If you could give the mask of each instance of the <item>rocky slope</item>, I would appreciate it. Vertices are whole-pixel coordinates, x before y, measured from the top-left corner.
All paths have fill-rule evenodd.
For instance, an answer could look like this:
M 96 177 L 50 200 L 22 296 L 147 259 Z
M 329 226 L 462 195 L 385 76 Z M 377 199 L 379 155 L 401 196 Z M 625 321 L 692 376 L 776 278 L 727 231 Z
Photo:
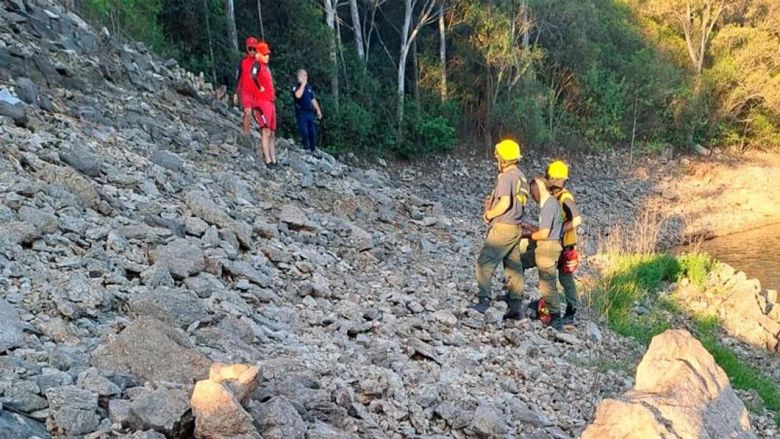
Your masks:
M 193 431 L 190 396 L 196 381 L 206 377 L 213 362 L 254 364 L 262 370 L 263 383 L 245 399 L 253 430 L 267 437 L 573 437 L 584 427 L 599 399 L 631 386 L 628 373 L 597 365 L 634 361 L 636 350 L 628 343 L 585 322 L 572 333 L 556 334 L 528 321 L 503 327 L 500 308 L 483 317 L 463 313 L 474 294 L 472 267 L 483 229 L 463 208 L 452 212 L 401 187 L 383 173 L 348 167 L 328 156 L 320 160 L 304 155 L 291 142 L 279 141 L 282 170 L 272 171 L 256 166 L 253 152 L 238 145 L 238 116 L 212 97 L 212 87 L 170 62 L 157 61 L 139 44 L 116 45 L 56 4 L 43 1 L 4 1 L 0 18 L 0 145 L 0 285 L 0 402 L 0 432 L 11 437 L 77 436 L 186 437 Z

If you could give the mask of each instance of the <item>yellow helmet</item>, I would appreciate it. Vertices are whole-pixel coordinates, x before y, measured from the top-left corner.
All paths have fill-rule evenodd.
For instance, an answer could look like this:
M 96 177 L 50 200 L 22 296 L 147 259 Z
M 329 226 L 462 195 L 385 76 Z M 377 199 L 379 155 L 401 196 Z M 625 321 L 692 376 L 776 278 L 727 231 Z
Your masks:
M 515 141 L 510 139 L 506 139 L 501 141 L 495 145 L 495 153 L 498 158 L 503 161 L 518 161 L 521 157 L 521 152 L 520 145 Z
M 562 160 L 557 160 L 550 163 L 547 169 L 547 177 L 555 179 L 569 179 L 569 172 L 568 167 Z

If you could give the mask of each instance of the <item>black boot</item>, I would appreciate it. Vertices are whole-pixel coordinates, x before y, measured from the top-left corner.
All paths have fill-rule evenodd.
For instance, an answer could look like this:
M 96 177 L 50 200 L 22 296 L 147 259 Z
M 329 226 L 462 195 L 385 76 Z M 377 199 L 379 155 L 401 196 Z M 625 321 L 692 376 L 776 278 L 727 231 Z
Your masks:
M 563 321 L 562 317 L 560 317 L 559 313 L 552 314 L 552 318 L 550 322 L 547 326 L 551 327 L 557 331 L 562 331 L 563 329 Z
M 575 323 L 574 319 L 577 309 L 570 304 L 567 304 L 566 310 L 564 315 L 562 319 L 562 323 L 565 325 L 570 325 Z
M 533 300 L 529 303 L 528 308 L 528 314 L 530 318 L 534 320 L 539 320 L 538 311 L 539 300 Z
M 507 299 L 508 306 L 508 310 L 503 317 L 504 320 L 520 320 L 525 317 L 521 311 L 522 305 L 521 300 Z
M 490 308 L 491 304 L 491 299 L 488 297 L 479 297 L 479 299 L 478 303 L 470 305 L 469 308 L 474 310 L 480 313 L 484 314 L 487 309 Z

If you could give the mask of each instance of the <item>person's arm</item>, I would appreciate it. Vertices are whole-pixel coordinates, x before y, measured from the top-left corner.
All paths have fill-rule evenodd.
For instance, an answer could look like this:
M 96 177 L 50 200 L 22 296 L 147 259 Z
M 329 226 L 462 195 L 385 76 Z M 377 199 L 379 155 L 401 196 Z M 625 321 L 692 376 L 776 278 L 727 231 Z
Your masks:
M 322 113 L 319 105 L 317 100 L 316 99 L 312 99 L 312 104 L 317 114 L 317 118 L 320 119 L 322 119 Z
M 235 91 L 233 95 L 233 99 L 234 105 L 238 105 L 238 94 L 241 84 L 241 73 L 242 62 L 239 62 L 236 69 L 235 78 L 236 86 Z
M 581 225 L 582 221 L 581 215 L 575 204 L 573 200 L 566 200 L 563 204 L 563 208 L 567 210 L 567 216 L 572 220 L 564 222 L 563 228 L 563 232 L 567 232 L 572 230 Z
M 295 90 L 294 95 L 296 99 L 300 99 L 302 97 L 306 87 L 306 81 L 299 83 L 298 88 Z
M 262 68 L 262 64 L 258 62 L 255 62 L 252 68 L 251 75 L 254 84 L 261 93 L 265 91 L 265 87 L 261 83 L 261 76 L 260 72 Z
M 490 222 L 493 219 L 505 213 L 509 208 L 511 204 L 510 196 L 500 196 L 495 206 L 491 209 L 487 210 L 483 216 L 483 218 L 486 222 Z
M 536 241 L 549 239 L 554 220 L 554 216 L 556 213 L 561 214 L 554 209 L 549 208 L 550 204 L 548 198 L 548 202 L 545 202 L 541 209 L 540 222 L 538 229 L 532 232 L 530 238 Z M 553 200 L 557 204 L 557 200 Z

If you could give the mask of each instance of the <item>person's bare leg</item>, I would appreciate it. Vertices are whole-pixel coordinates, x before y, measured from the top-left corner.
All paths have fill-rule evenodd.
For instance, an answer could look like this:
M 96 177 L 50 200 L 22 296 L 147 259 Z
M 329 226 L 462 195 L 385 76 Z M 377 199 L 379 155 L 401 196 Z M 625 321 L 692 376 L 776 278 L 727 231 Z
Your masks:
M 243 134 L 246 134 L 245 135 L 250 133 L 250 129 L 252 114 L 252 109 L 250 108 L 244 108 L 243 113 Z
M 270 134 L 269 150 L 272 163 L 276 163 L 277 161 L 275 151 L 275 131 L 273 131 L 269 130 Z
M 261 129 L 262 148 L 264 160 L 266 164 L 272 163 L 273 161 L 271 155 L 270 149 L 271 137 L 272 131 L 268 128 L 265 127 Z

